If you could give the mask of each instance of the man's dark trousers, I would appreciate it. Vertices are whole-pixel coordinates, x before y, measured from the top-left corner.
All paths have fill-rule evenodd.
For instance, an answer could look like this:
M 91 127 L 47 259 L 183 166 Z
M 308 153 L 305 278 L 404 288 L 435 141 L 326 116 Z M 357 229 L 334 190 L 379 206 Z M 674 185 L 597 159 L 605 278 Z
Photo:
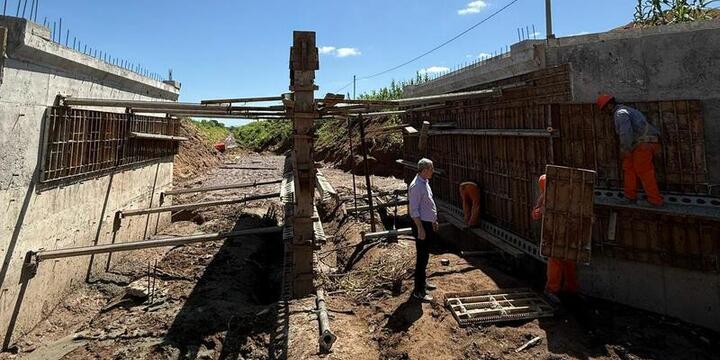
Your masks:
M 435 237 L 435 233 L 432 222 L 421 221 L 423 227 L 425 231 L 426 236 L 424 240 L 420 240 L 418 236 L 418 232 L 415 226 L 413 226 L 413 234 L 416 240 L 416 255 L 415 278 L 415 287 L 414 291 L 418 293 L 425 294 L 426 290 L 426 270 L 429 259 L 429 248 Z

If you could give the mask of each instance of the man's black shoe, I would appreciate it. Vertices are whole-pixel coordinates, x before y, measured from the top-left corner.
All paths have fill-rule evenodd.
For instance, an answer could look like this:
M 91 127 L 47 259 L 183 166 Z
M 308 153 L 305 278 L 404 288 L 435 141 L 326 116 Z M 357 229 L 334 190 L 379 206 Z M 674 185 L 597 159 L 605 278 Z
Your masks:
M 428 290 L 433 290 L 437 289 L 437 285 L 431 282 L 427 281 L 425 285 L 427 291 Z
M 430 302 L 434 299 L 433 298 L 430 294 L 425 293 L 425 294 L 417 292 L 413 292 L 412 297 L 423 302 Z

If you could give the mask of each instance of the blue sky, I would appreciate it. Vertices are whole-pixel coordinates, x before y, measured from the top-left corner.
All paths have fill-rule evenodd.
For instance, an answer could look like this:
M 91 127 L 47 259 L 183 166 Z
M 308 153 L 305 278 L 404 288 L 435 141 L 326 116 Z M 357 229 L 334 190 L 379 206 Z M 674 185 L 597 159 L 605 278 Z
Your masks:
M 507 4 L 511 0 L 385 0 L 345 1 L 305 0 L 244 1 L 136 0 L 40 0 L 38 21 L 63 19 L 63 28 L 71 30 L 70 43 L 76 35 L 82 43 L 164 74 L 172 67 L 176 79 L 182 83 L 181 100 L 193 102 L 209 98 L 276 95 L 288 90 L 288 59 L 293 30 L 316 30 L 318 46 L 324 47 L 317 79 L 320 94 L 335 92 L 352 80 L 353 74 L 363 77 L 405 62 L 450 38 Z M 382 76 L 357 82 L 358 93 L 387 85 L 393 79 L 408 79 L 421 69 L 438 70 L 454 67 L 517 42 L 517 27 L 535 27 L 539 38 L 545 36 L 544 0 L 520 0 L 501 14 L 441 49 L 407 66 Z M 635 0 L 553 0 L 554 31 L 559 36 L 608 30 L 631 22 Z M 18 0 L 8 0 L 8 11 L 14 15 Z M 341 92 L 352 92 L 351 86 Z

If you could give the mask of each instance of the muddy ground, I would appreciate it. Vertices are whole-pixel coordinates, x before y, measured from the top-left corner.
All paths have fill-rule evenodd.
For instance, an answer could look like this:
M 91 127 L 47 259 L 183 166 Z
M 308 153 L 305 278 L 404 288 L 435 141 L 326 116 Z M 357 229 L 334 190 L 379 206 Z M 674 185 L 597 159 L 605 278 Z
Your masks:
M 719 359 L 717 335 L 668 318 L 593 299 L 567 302 L 552 318 L 461 328 L 443 303 L 444 292 L 523 287 L 541 289 L 543 284 L 514 266 L 499 255 L 465 258 L 457 255 L 464 243 L 456 241 L 439 242 L 432 252 L 428 271 L 429 279 L 438 285 L 433 302 L 422 304 L 410 299 L 415 252 L 413 239 L 401 235 L 396 242 L 359 246 L 362 231 L 370 231 L 368 213 L 357 218 L 344 214 L 339 202 L 319 206 L 328 241 L 318 252 L 319 267 L 324 273 L 316 281 L 326 289 L 332 331 L 339 336 L 330 354 L 318 353 L 318 329 L 314 298 L 280 302 L 282 256 L 281 235 L 268 235 L 134 252 L 132 257 L 114 265 L 109 273 L 97 274 L 96 280 L 75 290 L 46 320 L 15 344 L 17 354 L 1 353 L 0 359 L 18 358 L 39 359 L 333 359 Z M 175 222 L 161 233 L 179 235 L 272 225 L 277 221 L 271 209 L 280 203 L 275 199 L 174 215 Z M 226 157 L 225 161 L 255 166 L 272 166 L 278 170 L 230 170 L 217 168 L 175 186 L 191 187 L 280 178 L 283 157 L 243 153 Z M 178 203 L 279 191 L 277 185 L 182 196 L 172 200 Z M 352 177 L 347 173 L 330 168 L 322 170 L 342 199 L 352 195 Z M 153 301 L 127 294 L 128 285 L 138 288 L 147 283 L 147 264 L 158 261 L 154 277 L 156 290 Z M 392 225 L 404 228 L 409 222 L 401 206 L 396 219 L 394 207 L 378 218 L 379 229 Z M 372 177 L 375 190 L 405 189 L 402 180 L 385 177 Z M 514 350 L 538 335 L 543 342 L 520 352 Z M 451 240 L 459 237 L 448 225 L 442 231 Z M 356 186 L 361 194 L 364 190 L 364 179 L 358 176 Z M 441 265 L 440 259 L 449 259 L 449 266 Z

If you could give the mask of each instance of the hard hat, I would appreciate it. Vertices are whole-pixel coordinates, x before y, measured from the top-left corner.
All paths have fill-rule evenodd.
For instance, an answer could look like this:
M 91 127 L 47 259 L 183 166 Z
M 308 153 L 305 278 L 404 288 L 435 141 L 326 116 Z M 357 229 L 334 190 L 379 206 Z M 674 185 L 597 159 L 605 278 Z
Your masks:
M 596 104 L 598 108 L 598 109 L 602 110 L 610 101 L 614 100 L 613 96 L 606 94 L 604 94 L 597 97 Z
M 546 188 L 546 175 L 544 174 L 540 176 L 538 180 L 538 184 L 540 188 L 540 190 L 544 192 Z

